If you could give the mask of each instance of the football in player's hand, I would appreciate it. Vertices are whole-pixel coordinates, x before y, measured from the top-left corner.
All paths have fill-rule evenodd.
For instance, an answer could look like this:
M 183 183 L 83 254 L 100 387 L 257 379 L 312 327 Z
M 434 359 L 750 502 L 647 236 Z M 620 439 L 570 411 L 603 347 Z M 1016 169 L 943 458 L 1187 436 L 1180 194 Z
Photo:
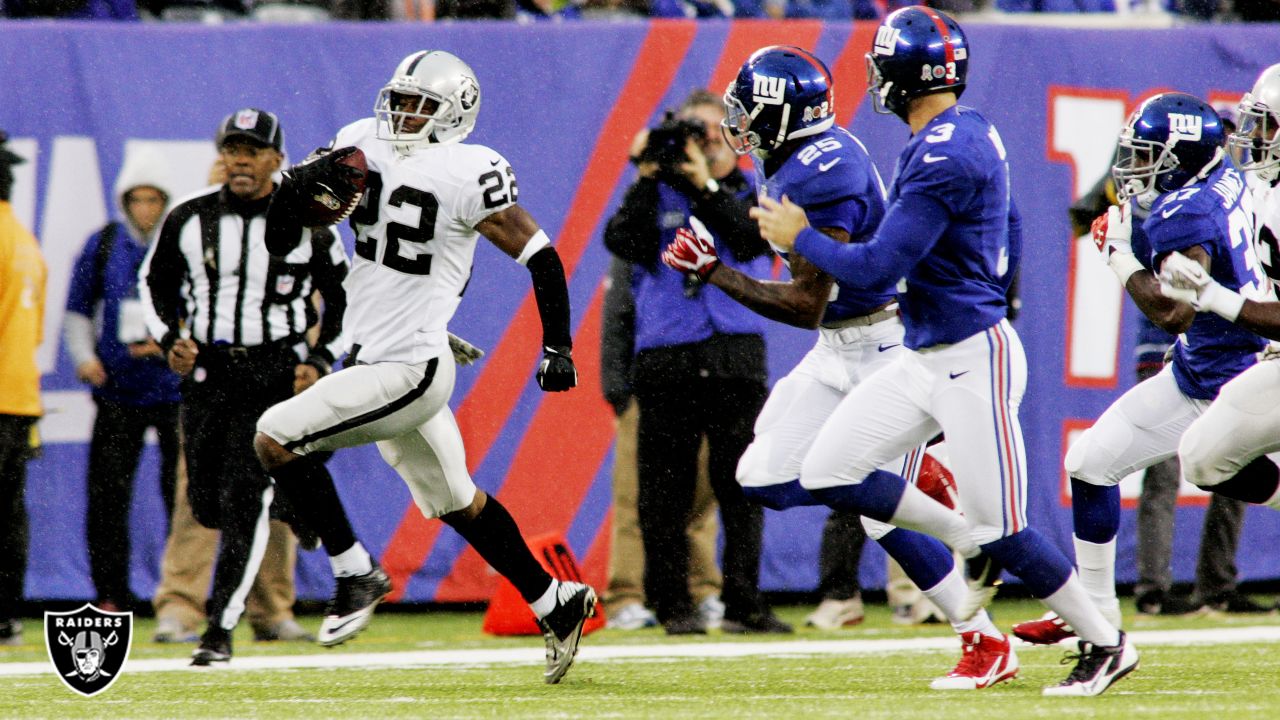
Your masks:
M 307 227 L 326 226 L 340 222 L 353 212 L 364 193 L 368 169 L 365 154 L 357 147 L 344 147 L 314 157 L 292 168 L 286 173 L 294 184 L 299 202 L 298 207 L 299 220 Z

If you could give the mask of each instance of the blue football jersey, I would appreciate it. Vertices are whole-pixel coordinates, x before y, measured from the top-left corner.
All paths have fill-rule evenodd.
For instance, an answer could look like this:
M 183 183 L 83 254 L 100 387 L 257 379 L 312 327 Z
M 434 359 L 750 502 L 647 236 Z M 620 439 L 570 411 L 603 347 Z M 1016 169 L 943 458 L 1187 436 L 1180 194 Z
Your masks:
M 977 111 L 960 105 L 940 113 L 911 138 L 899 157 L 889 197 L 890 207 L 903 196 L 915 194 L 930 199 L 947 210 L 948 222 L 934 245 L 907 273 L 899 293 L 906 333 L 906 345 L 913 349 L 958 342 L 996 324 L 1007 315 L 1006 292 L 1018 259 L 1010 248 L 1010 189 L 1006 152 L 996 128 Z
M 885 213 L 885 190 L 879 173 L 862 143 L 845 129 L 836 127 L 814 136 L 806 144 L 795 151 L 764 183 L 764 191 L 776 201 L 785 195 L 805 210 L 811 226 L 817 228 L 839 228 L 849 233 L 851 243 L 865 242 L 873 235 Z M 821 321 L 826 323 L 864 315 L 892 300 L 895 294 L 895 282 L 883 282 L 879 287 L 861 288 L 836 284 Z M 780 253 L 785 261 L 788 254 Z
M 1138 233 L 1134 233 L 1134 252 L 1148 269 L 1156 269 L 1168 253 L 1199 246 L 1210 256 L 1210 276 L 1224 286 L 1252 299 L 1264 299 L 1268 283 L 1253 244 L 1254 219 L 1251 198 L 1242 175 L 1227 163 L 1223 164 L 1204 180 L 1158 197 L 1143 227 L 1147 247 L 1138 241 Z M 1222 385 L 1256 362 L 1256 354 L 1266 343 L 1262 338 L 1212 313 L 1202 312 L 1197 314 L 1190 328 L 1178 338 L 1174 351 L 1173 370 L 1176 381 L 1184 394 L 1194 399 L 1214 399 Z

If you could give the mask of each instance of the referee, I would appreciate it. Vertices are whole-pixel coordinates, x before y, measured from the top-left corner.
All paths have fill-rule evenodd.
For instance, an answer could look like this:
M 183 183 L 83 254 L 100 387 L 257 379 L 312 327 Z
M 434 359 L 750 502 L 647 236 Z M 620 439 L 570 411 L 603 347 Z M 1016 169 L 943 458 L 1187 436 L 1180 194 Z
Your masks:
M 182 376 L 182 415 L 189 482 L 188 496 L 195 518 L 203 525 L 223 532 L 208 611 L 209 623 L 191 664 L 225 663 L 231 657 L 231 637 L 260 564 L 268 536 L 268 512 L 275 492 L 269 476 L 261 469 L 253 450 L 256 421 L 267 408 L 302 391 L 328 372 L 341 346 L 341 319 L 347 302 L 342 285 L 349 266 L 343 247 L 328 229 L 303 229 L 295 250 L 285 257 L 271 257 L 265 242 L 266 212 L 275 187 L 272 176 L 281 168 L 283 135 L 277 117 L 269 112 L 245 108 L 225 118 L 216 137 L 218 151 L 227 169 L 227 182 L 177 204 L 170 212 L 140 271 L 140 290 L 152 336 L 160 338 L 171 368 Z M 324 300 L 323 318 L 318 318 L 309 298 L 318 289 Z M 315 346 L 308 346 L 304 333 L 319 319 L 320 331 Z

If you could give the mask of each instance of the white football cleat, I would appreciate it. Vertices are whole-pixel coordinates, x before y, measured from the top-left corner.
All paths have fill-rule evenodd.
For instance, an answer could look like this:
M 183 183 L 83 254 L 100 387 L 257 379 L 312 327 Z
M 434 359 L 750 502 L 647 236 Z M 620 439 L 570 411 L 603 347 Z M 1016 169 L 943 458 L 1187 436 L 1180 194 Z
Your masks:
M 1139 663 L 1139 654 L 1121 630 L 1118 644 L 1114 646 L 1098 646 L 1083 640 L 1079 642 L 1080 654 L 1067 654 L 1066 659 L 1074 659 L 1078 662 L 1070 674 L 1061 684 L 1043 689 L 1044 696 L 1086 697 L 1100 695 L 1117 681 L 1137 668 Z

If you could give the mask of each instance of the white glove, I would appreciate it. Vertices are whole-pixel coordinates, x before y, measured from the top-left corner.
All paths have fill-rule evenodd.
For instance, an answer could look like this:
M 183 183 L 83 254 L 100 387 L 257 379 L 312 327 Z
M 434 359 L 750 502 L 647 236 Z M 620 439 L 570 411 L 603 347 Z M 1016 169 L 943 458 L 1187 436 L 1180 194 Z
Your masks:
M 1132 228 L 1132 219 L 1128 203 L 1118 206 L 1113 205 L 1108 208 L 1107 213 L 1096 218 L 1092 224 L 1091 232 L 1095 245 L 1123 286 L 1132 275 L 1145 269 L 1133 254 L 1131 242 Z
M 474 363 L 485 355 L 484 351 L 452 333 L 448 333 L 448 340 L 450 349 L 458 366 L 466 366 Z
M 1163 262 L 1160 275 L 1160 288 L 1163 295 L 1175 300 L 1188 303 L 1198 311 L 1215 313 L 1232 322 L 1236 320 L 1244 303 L 1244 298 L 1234 291 L 1226 288 L 1213 279 L 1200 263 L 1174 251 Z

